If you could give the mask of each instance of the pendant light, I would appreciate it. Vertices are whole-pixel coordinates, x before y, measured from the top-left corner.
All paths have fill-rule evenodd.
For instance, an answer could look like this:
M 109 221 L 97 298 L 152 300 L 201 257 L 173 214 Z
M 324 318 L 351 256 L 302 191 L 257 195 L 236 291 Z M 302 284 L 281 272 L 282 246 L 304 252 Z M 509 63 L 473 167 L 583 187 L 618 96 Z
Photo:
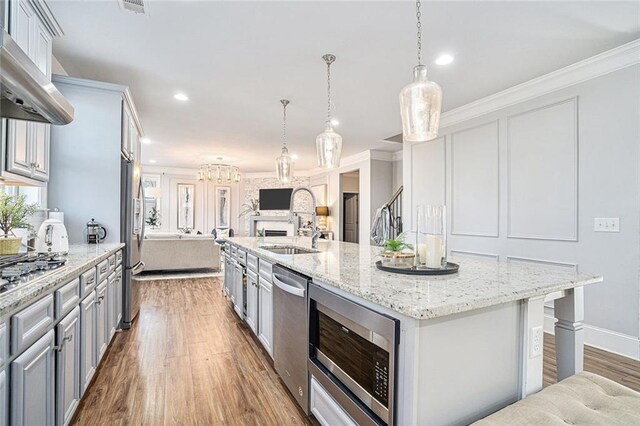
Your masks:
M 294 166 L 292 157 L 290 156 L 287 148 L 286 131 L 286 110 L 289 100 L 284 99 L 280 100 L 283 107 L 283 123 L 282 142 L 283 142 L 281 154 L 276 160 L 276 172 L 278 180 L 283 183 L 290 183 L 293 179 L 293 168 Z
M 327 169 L 339 167 L 342 148 L 342 137 L 333 130 L 331 115 L 331 88 L 330 67 L 337 57 L 331 54 L 327 54 L 322 57 L 327 65 L 327 120 L 325 124 L 325 129 L 316 139 L 318 166 Z
M 427 79 L 427 71 L 426 66 L 422 65 L 422 42 L 420 0 L 416 4 L 417 30 L 417 52 L 418 64 L 414 69 L 414 82 L 404 87 L 400 93 L 400 105 L 403 128 L 403 140 L 410 142 L 428 141 L 437 138 L 438 134 L 442 100 L 442 90 L 438 84 Z

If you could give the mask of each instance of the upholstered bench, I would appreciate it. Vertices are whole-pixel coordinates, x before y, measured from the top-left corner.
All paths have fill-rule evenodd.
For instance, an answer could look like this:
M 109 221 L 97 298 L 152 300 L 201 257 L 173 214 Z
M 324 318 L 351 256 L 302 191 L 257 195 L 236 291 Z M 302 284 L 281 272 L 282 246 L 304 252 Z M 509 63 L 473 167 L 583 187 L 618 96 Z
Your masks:
M 640 425 L 640 394 L 628 388 L 603 377 L 591 373 L 583 372 L 566 379 L 507 407 L 473 424 L 475 425 L 488 426 L 507 425 L 511 426 L 572 425 L 592 425 L 621 426 Z

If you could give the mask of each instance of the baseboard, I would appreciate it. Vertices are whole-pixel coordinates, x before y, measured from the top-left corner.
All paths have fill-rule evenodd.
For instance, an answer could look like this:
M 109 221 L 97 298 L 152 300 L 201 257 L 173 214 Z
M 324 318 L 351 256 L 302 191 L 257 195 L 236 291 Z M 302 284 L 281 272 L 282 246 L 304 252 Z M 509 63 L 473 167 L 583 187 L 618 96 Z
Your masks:
M 640 338 L 616 332 L 591 325 L 584 324 L 585 334 L 585 344 L 630 358 L 636 360 L 640 360 Z M 544 331 L 554 335 L 554 328 L 555 318 L 551 315 L 545 313 L 544 320 Z

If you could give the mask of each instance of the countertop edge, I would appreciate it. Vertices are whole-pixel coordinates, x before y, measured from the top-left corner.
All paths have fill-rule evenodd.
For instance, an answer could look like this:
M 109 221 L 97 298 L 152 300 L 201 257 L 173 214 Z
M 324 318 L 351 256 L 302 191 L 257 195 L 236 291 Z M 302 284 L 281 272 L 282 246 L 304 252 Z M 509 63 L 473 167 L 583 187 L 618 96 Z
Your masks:
M 53 292 L 59 287 L 69 282 L 70 277 L 78 275 L 90 268 L 97 265 L 118 251 L 125 247 L 125 243 L 113 243 L 114 247 L 77 266 L 69 269 L 64 269 L 60 271 L 44 277 L 43 281 L 36 281 L 28 284 L 20 290 L 22 293 L 16 300 L 10 299 L 11 292 L 6 295 L 9 299 L 4 301 L 0 295 L 0 322 L 4 321 L 7 317 L 29 305 L 36 301 L 41 297 Z
M 265 250 L 256 250 L 229 238 L 224 238 L 225 242 L 241 247 L 247 252 L 271 262 L 280 264 L 286 267 L 301 273 L 332 287 L 373 304 L 396 312 L 400 315 L 412 318 L 416 320 L 428 320 L 462 313 L 497 305 L 541 296 L 560 291 L 596 283 L 603 282 L 603 276 L 595 275 L 587 279 L 577 281 L 561 282 L 551 287 L 542 288 L 533 288 L 529 291 L 519 293 L 511 296 L 497 297 L 477 300 L 472 303 L 460 303 L 437 309 L 431 309 L 427 308 L 417 311 L 408 307 L 397 306 L 392 303 L 382 304 L 367 298 L 365 294 L 360 294 L 352 292 L 338 284 L 331 278 L 313 271 L 309 271 L 288 263 L 283 259 Z

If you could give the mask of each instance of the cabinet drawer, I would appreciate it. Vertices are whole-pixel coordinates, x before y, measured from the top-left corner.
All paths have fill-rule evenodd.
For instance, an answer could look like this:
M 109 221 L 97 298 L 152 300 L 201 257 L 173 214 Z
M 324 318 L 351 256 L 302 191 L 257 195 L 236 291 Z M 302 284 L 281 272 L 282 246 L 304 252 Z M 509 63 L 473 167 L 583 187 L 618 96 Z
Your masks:
M 247 262 L 247 267 L 254 272 L 258 273 L 258 258 L 255 256 L 251 254 L 247 253 L 246 257 L 247 259 L 246 264 Z
M 237 247 L 232 245 L 231 248 L 231 256 L 233 259 L 237 259 L 238 250 Z
M 12 337 L 11 346 L 12 353 L 19 353 L 44 335 L 49 326 L 53 324 L 54 316 L 54 300 L 53 295 L 49 295 L 18 313 L 11 317 L 11 333 Z
M 96 277 L 97 273 L 96 268 L 92 268 L 80 275 L 80 297 L 83 298 L 92 291 L 95 287 L 97 283 Z
M 324 388 L 320 384 L 313 375 L 311 378 L 310 405 L 310 410 L 322 426 L 356 426 L 356 424 L 351 418 Z
M 123 251 L 121 250 L 115 254 L 116 260 L 116 266 L 122 264 L 123 256 Z
M 259 273 L 262 278 L 266 280 L 270 283 L 272 282 L 272 264 L 262 259 L 259 259 Z
M 247 259 L 247 255 L 245 251 L 241 249 L 238 249 L 237 252 L 237 259 L 240 264 L 245 265 L 246 265 Z
M 99 263 L 96 268 L 97 270 L 97 283 L 100 283 L 108 276 L 109 272 L 109 261 L 110 260 L 106 259 L 105 260 Z
M 0 325 L 0 366 L 4 365 L 7 355 L 8 357 L 7 348 L 7 330 L 6 323 L 2 322 Z M 0 425 L 2 421 L 0 417 Z
M 80 300 L 79 292 L 80 280 L 77 278 L 55 291 L 54 296 L 56 318 L 60 319 L 68 312 L 72 310 L 74 306 L 77 306 Z
M 114 254 L 107 259 L 108 261 L 108 268 L 109 272 L 111 272 L 115 270 L 116 266 L 116 255 Z

